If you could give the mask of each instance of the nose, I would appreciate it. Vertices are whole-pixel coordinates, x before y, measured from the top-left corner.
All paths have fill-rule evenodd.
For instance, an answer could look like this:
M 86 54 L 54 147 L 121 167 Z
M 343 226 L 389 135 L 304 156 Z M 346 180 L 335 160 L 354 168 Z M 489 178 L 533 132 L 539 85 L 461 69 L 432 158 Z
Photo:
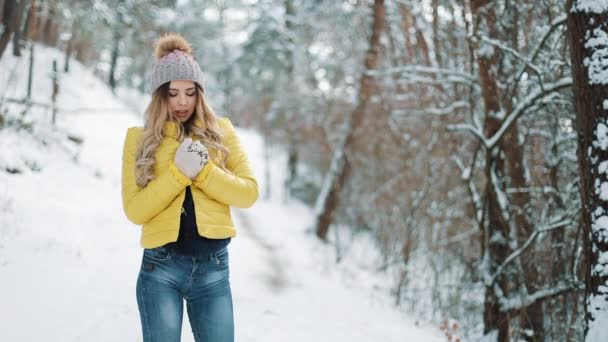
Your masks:
M 186 100 L 186 95 L 184 94 L 180 94 L 178 97 L 178 104 L 183 106 L 184 105 L 187 103 Z

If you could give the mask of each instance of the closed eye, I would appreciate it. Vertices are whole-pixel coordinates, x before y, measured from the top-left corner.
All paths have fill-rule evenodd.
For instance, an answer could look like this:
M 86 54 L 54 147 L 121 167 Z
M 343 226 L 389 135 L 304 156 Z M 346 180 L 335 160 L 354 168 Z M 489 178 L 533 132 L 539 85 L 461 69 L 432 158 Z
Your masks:
M 194 92 L 190 94 L 186 94 L 187 96 L 192 97 L 196 95 L 196 93 Z M 174 97 L 178 95 L 179 94 L 171 94 L 170 92 L 169 96 L 172 97 Z

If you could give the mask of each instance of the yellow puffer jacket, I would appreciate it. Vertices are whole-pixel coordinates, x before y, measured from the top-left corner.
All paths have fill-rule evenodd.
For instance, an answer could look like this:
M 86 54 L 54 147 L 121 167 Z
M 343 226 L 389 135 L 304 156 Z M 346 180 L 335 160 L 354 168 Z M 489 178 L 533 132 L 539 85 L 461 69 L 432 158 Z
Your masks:
M 177 138 L 177 123 L 167 122 L 163 128 L 163 139 L 155 154 L 154 178 L 143 189 L 137 185 L 135 179 L 135 160 L 138 141 L 143 131 L 143 127 L 132 127 L 128 129 L 123 150 L 122 183 L 122 201 L 124 210 L 129 220 L 138 225 L 143 225 L 140 243 L 143 248 L 154 248 L 177 240 L 179 231 L 182 204 L 184 200 L 186 187 L 190 185 L 194 203 L 196 220 L 199 234 L 208 238 L 218 239 L 237 236 L 231 217 L 230 206 L 245 208 L 251 207 L 258 199 L 258 185 L 250 164 L 232 124 L 228 118 L 223 118 L 218 120 L 224 134 L 223 143 L 230 151 L 225 167 L 234 174 L 227 173 L 219 167 L 214 160 L 221 157 L 221 151 L 209 148 L 210 160 L 193 181 L 180 172 L 173 161 L 175 153 L 180 143 Z M 203 123 L 197 119 L 194 124 L 201 128 Z

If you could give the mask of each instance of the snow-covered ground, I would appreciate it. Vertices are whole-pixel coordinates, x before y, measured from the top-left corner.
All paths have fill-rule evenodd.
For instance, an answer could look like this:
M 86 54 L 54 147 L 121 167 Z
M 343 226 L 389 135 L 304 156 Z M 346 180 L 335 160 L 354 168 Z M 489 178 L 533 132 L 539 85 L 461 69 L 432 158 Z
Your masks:
M 122 147 L 127 128 L 142 123 L 142 115 L 133 111 L 107 89 L 90 71 L 73 61 L 70 74 L 62 75 L 57 130 L 42 123 L 50 120 L 49 112 L 34 108 L 32 114 L 37 121 L 33 132 L 0 130 L 0 341 L 141 341 L 141 330 L 135 294 L 135 286 L 142 255 L 139 245 L 140 227 L 129 223 L 121 209 L 120 182 Z M 231 256 L 230 274 L 234 303 L 236 340 L 241 342 L 266 341 L 444 341 L 442 334 L 435 327 L 420 325 L 393 306 L 391 297 L 383 288 L 374 285 L 383 281 L 383 276 L 373 271 L 378 262 L 373 246 L 352 249 L 340 264 L 336 264 L 334 250 L 307 232 L 313 218 L 311 209 L 299 203 L 281 204 L 281 188 L 285 155 L 275 148 L 271 164 L 273 194 L 269 200 L 262 199 L 248 210 L 232 210 L 239 234 L 229 245 Z M 0 94 L 6 93 L 3 86 L 9 84 L 8 97 L 22 98 L 25 91 L 27 54 L 19 62 L 7 53 L 0 63 Z M 51 89 L 47 71 L 53 58 L 62 61 L 61 53 L 37 45 L 36 73 L 34 79 L 34 100 L 47 103 Z M 237 129 L 257 173 L 260 189 L 264 189 L 263 139 L 255 131 Z M 186 313 L 184 313 L 182 341 L 193 341 Z M 67 133 L 82 137 L 84 142 L 81 148 L 62 139 Z M 22 173 L 10 174 L 5 169 L 17 169 Z

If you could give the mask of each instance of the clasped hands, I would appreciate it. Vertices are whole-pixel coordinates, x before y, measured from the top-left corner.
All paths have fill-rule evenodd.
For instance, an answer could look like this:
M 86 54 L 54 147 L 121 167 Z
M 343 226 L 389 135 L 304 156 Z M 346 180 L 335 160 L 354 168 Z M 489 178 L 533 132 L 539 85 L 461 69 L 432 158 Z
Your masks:
M 198 140 L 193 142 L 191 137 L 187 137 L 180 145 L 175 153 L 174 162 L 179 170 L 190 179 L 194 179 L 205 165 L 209 162 L 209 156 L 208 149 Z

